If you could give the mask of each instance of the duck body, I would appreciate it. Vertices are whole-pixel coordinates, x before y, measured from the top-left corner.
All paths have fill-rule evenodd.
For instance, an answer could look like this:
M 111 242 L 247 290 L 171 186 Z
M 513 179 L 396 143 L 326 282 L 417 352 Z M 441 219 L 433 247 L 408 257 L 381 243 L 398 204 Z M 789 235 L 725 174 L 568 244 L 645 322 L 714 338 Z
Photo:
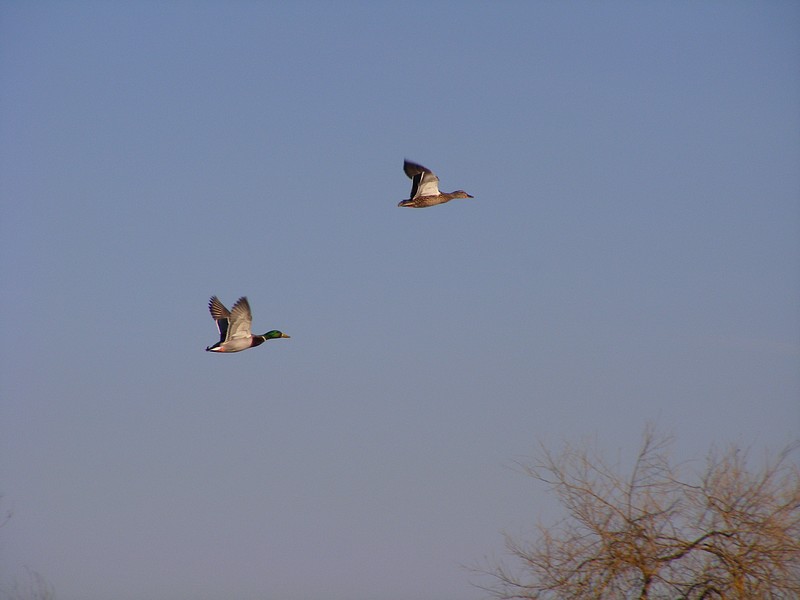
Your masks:
M 205 350 L 211 352 L 226 353 L 239 352 L 260 345 L 269 339 L 286 338 L 291 337 L 275 329 L 262 335 L 252 335 L 251 330 L 252 319 L 250 307 L 246 297 L 239 298 L 230 312 L 217 297 L 213 295 L 209 302 L 209 310 L 217 325 L 220 335 L 220 340 Z
M 431 170 L 421 165 L 405 160 L 404 165 L 404 171 L 408 177 L 412 179 L 412 187 L 409 199 L 399 202 L 398 207 L 424 208 L 448 202 L 453 199 L 462 198 L 474 198 L 463 190 L 459 190 L 449 193 L 440 192 L 438 186 L 439 179 Z

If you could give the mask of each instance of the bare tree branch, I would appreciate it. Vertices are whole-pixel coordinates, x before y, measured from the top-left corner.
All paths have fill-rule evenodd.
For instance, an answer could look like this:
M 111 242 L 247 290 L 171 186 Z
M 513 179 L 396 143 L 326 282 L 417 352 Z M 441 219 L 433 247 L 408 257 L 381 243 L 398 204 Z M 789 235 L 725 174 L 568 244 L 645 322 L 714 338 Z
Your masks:
M 685 465 L 675 466 L 668 455 L 672 437 L 659 435 L 650 425 L 645 431 L 640 449 L 626 476 L 619 464 L 609 465 L 598 452 L 586 446 L 566 446 L 557 454 L 542 446 L 534 465 L 522 465 L 525 473 L 550 487 L 566 511 L 568 517 L 549 527 L 540 527 L 537 540 L 526 544 L 506 535 L 507 551 L 521 566 L 514 571 L 503 565 L 477 571 L 490 575 L 492 584 L 482 587 L 501 600 L 610 599 L 624 598 L 657 599 L 783 600 L 800 598 L 800 468 L 789 459 L 800 446 L 799 442 L 786 447 L 775 457 L 766 456 L 758 469 L 749 468 L 749 452 L 735 447 L 709 452 L 704 470 L 686 478 Z

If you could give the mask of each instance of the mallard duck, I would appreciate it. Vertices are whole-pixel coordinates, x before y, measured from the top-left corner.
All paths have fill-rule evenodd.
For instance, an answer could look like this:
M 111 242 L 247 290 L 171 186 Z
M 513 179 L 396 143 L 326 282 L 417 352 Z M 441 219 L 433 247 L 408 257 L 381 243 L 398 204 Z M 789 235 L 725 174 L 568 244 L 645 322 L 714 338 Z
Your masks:
M 445 203 L 456 198 L 474 198 L 462 190 L 458 190 L 451 193 L 440 193 L 438 186 L 439 179 L 433 172 L 421 165 L 405 160 L 404 165 L 404 170 L 407 176 L 412 179 L 412 187 L 409 199 L 401 201 L 398 205 L 400 207 L 423 208 Z
M 212 317 L 216 322 L 220 335 L 220 340 L 212 346 L 207 347 L 205 351 L 227 353 L 240 351 L 257 346 L 270 339 L 291 337 L 275 329 L 262 335 L 251 335 L 251 323 L 252 319 L 250 306 L 246 297 L 240 297 L 233 306 L 230 312 L 216 296 L 211 296 L 208 307 Z

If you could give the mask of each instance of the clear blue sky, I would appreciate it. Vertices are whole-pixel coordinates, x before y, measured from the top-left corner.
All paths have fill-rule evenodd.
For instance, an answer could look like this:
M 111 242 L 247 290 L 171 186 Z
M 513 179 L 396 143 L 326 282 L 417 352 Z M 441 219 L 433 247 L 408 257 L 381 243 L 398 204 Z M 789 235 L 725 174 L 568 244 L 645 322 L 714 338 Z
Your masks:
M 29 566 L 51 581 L 60 600 L 475 600 L 483 596 L 462 567 L 502 553 L 502 532 L 523 533 L 554 513 L 551 497 L 513 468 L 538 445 L 592 437 L 609 452 L 632 453 L 647 421 L 676 434 L 679 457 L 701 459 L 711 443 L 776 447 L 800 432 L 800 5 L 794 2 L 340 2 L 1 2 L 0 7 L 0 248 L 3 292 L 0 425 L 0 508 L 15 512 L 0 532 L 0 584 Z M 213 293 L 229 305 L 241 294 L 250 297 L 256 332 L 279 328 L 292 336 L 230 357 L 203 352 L 217 337 L 206 303 Z M 421 211 L 395 207 L 411 190 L 401 166 L 405 156 L 435 170 L 444 190 L 465 189 L 476 197 Z

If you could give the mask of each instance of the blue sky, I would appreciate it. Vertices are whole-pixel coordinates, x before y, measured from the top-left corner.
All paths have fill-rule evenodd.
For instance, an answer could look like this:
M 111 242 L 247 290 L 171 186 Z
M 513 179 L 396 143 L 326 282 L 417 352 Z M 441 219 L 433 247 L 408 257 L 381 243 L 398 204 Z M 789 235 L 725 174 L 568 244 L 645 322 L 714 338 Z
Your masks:
M 14 515 L 0 531 L 0 582 L 9 582 L 27 566 L 49 579 L 60 600 L 136 599 L 458 600 L 483 598 L 463 567 L 503 553 L 502 531 L 521 535 L 558 513 L 550 496 L 513 467 L 538 446 L 591 438 L 610 453 L 632 454 L 648 421 L 676 435 L 676 456 L 700 460 L 712 443 L 774 448 L 797 435 L 800 424 L 800 7 L 793 2 L 551 3 L 525 2 L 345 3 L 179 2 L 5 2 L 0 3 L 0 256 L 4 296 L 0 420 L 0 506 Z M 257 333 L 277 328 L 293 336 L 230 357 L 203 352 L 217 337 L 206 303 L 215 293 L 229 306 L 241 295 L 249 296 Z M 424 210 L 397 209 L 411 187 L 401 168 L 404 156 L 434 169 L 444 190 L 464 189 L 476 197 Z

